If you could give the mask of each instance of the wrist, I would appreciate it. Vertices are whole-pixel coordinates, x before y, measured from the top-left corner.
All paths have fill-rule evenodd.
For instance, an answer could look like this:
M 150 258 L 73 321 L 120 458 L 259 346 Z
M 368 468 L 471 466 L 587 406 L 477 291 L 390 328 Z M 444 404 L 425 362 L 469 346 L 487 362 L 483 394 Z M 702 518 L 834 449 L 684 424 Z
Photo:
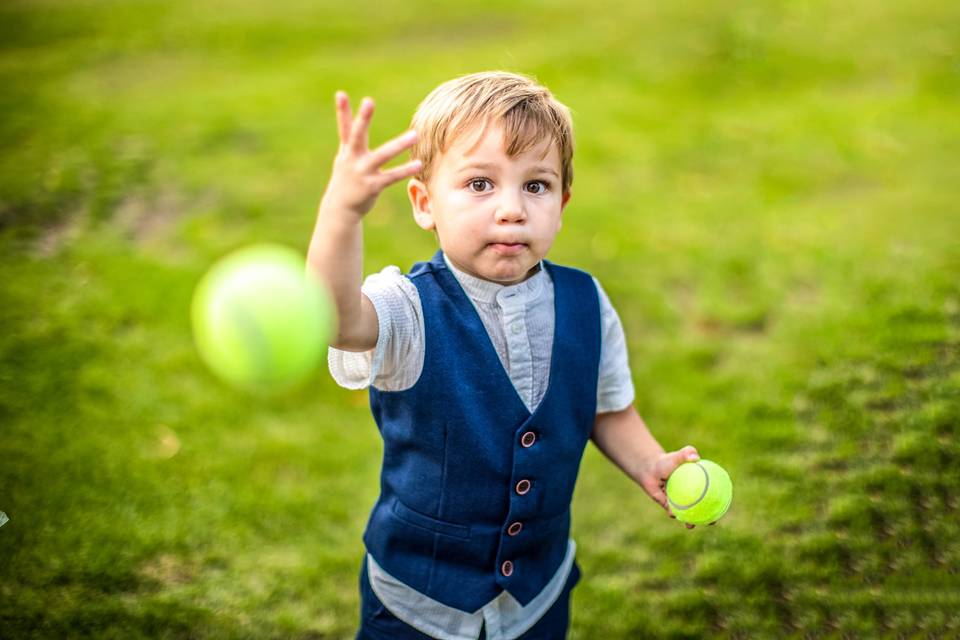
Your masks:
M 322 219 L 326 224 L 340 225 L 348 228 L 358 224 L 362 221 L 363 213 L 355 211 L 352 207 L 344 205 L 338 202 L 335 197 L 326 194 L 322 197 L 318 210 L 318 219 Z
M 639 475 L 644 476 L 653 473 L 657 463 L 659 460 L 666 452 L 662 449 L 655 449 L 644 454 L 638 463 Z

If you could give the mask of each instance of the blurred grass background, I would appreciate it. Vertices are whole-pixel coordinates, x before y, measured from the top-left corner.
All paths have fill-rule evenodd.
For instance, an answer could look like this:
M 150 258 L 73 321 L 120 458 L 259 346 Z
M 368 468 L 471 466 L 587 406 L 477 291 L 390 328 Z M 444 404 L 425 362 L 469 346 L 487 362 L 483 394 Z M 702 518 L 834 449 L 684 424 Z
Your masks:
M 305 252 L 337 144 L 333 92 L 376 98 L 371 146 L 404 131 L 418 102 L 438 83 L 464 73 L 497 67 L 534 75 L 574 111 L 576 131 L 574 195 L 550 259 L 589 270 L 606 286 L 626 328 L 639 412 L 668 451 L 689 443 L 730 470 L 735 486 L 734 506 L 718 526 L 684 530 L 590 445 L 575 496 L 573 532 L 584 577 L 573 594 L 570 638 L 960 637 L 958 422 L 960 411 L 960 4 L 943 0 L 903 2 L 544 2 L 432 3 L 20 1 L 8 0 L 0 10 L 0 401 L 0 508 L 11 518 L 0 530 L 0 633 L 3 637 L 352 638 L 357 626 L 361 533 L 377 494 L 382 446 L 363 392 L 345 391 L 321 369 L 307 385 L 281 396 L 251 397 L 224 387 L 203 368 L 192 346 L 187 309 L 194 285 L 211 262 L 233 248 L 258 240 L 282 241 Z M 402 187 L 392 187 L 365 221 L 365 273 L 429 258 L 434 237 L 414 226 Z

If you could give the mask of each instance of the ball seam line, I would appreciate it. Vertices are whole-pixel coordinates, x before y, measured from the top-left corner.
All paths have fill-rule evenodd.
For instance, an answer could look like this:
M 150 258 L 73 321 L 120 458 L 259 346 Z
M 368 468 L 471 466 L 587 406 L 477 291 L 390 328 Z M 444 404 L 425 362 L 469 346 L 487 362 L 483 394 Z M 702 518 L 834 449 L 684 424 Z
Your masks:
M 691 508 L 700 502 L 706 495 L 709 489 L 710 483 L 710 476 L 706 469 L 699 461 L 695 463 L 703 472 L 705 477 L 705 482 L 703 490 L 700 496 L 692 502 L 686 505 L 680 505 L 676 503 L 668 497 L 668 500 L 671 506 L 680 510 L 685 510 Z

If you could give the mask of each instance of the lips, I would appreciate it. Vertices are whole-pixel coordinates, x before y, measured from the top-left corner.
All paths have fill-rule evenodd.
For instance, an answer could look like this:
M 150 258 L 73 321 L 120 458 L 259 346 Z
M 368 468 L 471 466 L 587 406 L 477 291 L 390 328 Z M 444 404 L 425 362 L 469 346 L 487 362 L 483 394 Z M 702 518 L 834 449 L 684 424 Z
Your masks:
M 510 255 L 518 253 L 525 249 L 527 245 L 524 243 L 496 242 L 488 245 L 495 251 L 502 254 Z

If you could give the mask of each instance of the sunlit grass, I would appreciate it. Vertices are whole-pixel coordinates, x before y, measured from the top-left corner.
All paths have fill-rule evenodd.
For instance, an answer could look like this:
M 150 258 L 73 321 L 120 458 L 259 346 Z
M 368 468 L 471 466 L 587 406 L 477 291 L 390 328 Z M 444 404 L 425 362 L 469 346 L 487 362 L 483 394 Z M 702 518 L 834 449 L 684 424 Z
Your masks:
M 346 7 L 308 3 L 10 2 L 0 7 L 0 143 L 0 509 L 11 518 L 0 530 L 0 635 L 12 637 L 353 637 L 357 626 L 361 534 L 377 494 L 382 446 L 364 393 L 342 390 L 321 370 L 307 385 L 280 396 L 253 397 L 225 388 L 202 367 L 191 342 L 187 310 L 194 285 L 212 261 L 234 247 L 265 238 L 305 250 L 336 147 L 333 91 L 376 98 L 371 145 L 405 130 L 417 104 L 435 84 L 470 70 L 506 68 L 534 74 L 575 112 L 575 193 L 550 258 L 595 273 L 611 296 L 626 329 L 639 411 L 662 444 L 672 450 L 689 443 L 729 470 L 734 482 L 734 505 L 717 526 L 686 531 L 590 445 L 574 499 L 573 531 L 584 576 L 573 595 L 571 638 L 957 636 L 960 632 L 957 428 L 960 418 L 960 159 L 958 8 L 947 2 L 714 4 L 488 6 L 380 3 L 373 23 Z M 430 258 L 434 238 L 414 225 L 400 187 L 387 191 L 365 221 L 365 273 Z

